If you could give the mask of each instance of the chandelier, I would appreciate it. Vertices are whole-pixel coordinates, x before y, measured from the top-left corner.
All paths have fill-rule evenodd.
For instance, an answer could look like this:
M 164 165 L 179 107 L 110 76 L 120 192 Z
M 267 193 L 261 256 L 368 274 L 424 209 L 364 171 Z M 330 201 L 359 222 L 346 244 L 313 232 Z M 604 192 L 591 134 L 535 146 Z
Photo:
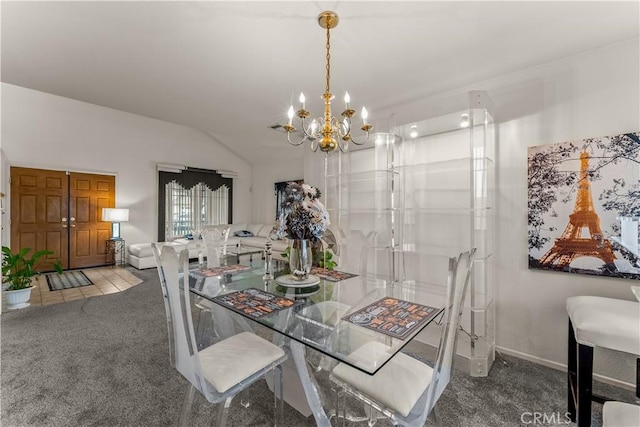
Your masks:
M 330 29 L 336 27 L 339 21 L 338 15 L 331 11 L 324 11 L 318 17 L 318 22 L 321 27 L 326 29 L 326 82 L 325 91 L 322 97 L 324 101 L 324 115 L 314 119 L 309 123 L 305 121 L 312 115 L 305 108 L 305 97 L 302 92 L 299 98 L 300 108 L 296 113 L 291 105 L 288 111 L 288 121 L 284 128 L 287 133 L 287 139 L 290 144 L 296 146 L 303 144 L 307 140 L 311 142 L 311 148 L 314 153 L 319 149 L 326 153 L 339 149 L 343 152 L 347 151 L 350 141 L 357 145 L 361 145 L 368 141 L 372 125 L 367 123 L 368 114 L 366 108 L 361 109 L 362 125 L 361 130 L 366 134 L 366 140 L 362 142 L 356 141 L 352 135 L 352 118 L 356 112 L 350 106 L 350 97 L 347 91 L 344 98 L 345 108 L 341 114 L 342 120 L 332 116 L 331 107 L 331 101 L 334 97 L 330 90 Z M 294 114 L 299 118 L 303 136 L 301 140 L 297 142 L 291 141 L 291 133 L 297 130 L 293 125 Z

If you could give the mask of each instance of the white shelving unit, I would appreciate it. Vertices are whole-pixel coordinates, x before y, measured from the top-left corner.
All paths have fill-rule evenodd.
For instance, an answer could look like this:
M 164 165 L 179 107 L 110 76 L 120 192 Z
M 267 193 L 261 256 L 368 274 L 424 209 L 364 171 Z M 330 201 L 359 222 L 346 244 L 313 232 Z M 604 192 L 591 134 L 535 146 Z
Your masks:
M 418 286 L 432 286 L 446 282 L 446 259 L 473 247 L 477 248 L 475 264 L 463 314 L 462 325 L 464 331 L 459 334 L 458 355 L 469 361 L 469 371 L 472 376 L 486 376 L 495 358 L 495 312 L 492 259 L 494 238 L 495 138 L 490 102 L 484 92 L 470 92 L 464 96 L 467 102 L 450 102 L 452 111 L 397 125 L 391 130 L 403 139 L 401 161 L 397 169 L 404 178 L 404 203 L 403 238 L 400 245 L 403 260 L 402 279 L 415 281 Z M 431 331 L 424 334 L 422 339 L 431 344 L 437 344 L 437 335 Z
M 325 196 L 333 230 L 345 235 L 356 230 L 366 233 L 376 231 L 376 237 L 369 254 L 367 270 L 382 279 L 381 286 L 390 286 L 399 281 L 414 283 L 416 287 L 427 288 L 439 293 L 446 292 L 448 258 L 475 247 L 477 251 L 472 278 L 465 303 L 462 322 L 464 332 L 459 334 L 458 355 L 469 361 L 469 371 L 471 376 L 486 376 L 494 360 L 495 350 L 495 310 L 492 261 L 494 234 L 495 138 L 490 102 L 484 92 L 470 92 L 454 99 L 443 100 L 441 108 L 412 108 L 410 113 L 398 112 L 389 133 L 378 133 L 368 147 L 344 153 L 333 153 L 325 159 Z M 440 336 L 437 328 L 427 328 L 418 338 L 435 347 Z M 346 242 L 341 248 L 343 265 L 352 254 Z M 460 126 L 464 118 L 468 126 Z
M 397 262 L 396 258 L 402 230 L 401 224 L 402 214 L 402 195 L 400 179 L 395 163 L 400 155 L 400 139 L 396 136 L 382 133 L 373 135 L 374 143 L 371 148 L 332 155 L 327 158 L 325 189 L 328 210 L 334 232 L 338 230 L 342 235 L 341 264 L 353 264 L 353 258 L 358 258 L 359 254 L 349 248 L 348 239 L 344 239 L 350 232 L 360 232 L 364 235 L 375 232 L 368 254 L 368 271 L 373 272 L 385 282 L 398 281 Z

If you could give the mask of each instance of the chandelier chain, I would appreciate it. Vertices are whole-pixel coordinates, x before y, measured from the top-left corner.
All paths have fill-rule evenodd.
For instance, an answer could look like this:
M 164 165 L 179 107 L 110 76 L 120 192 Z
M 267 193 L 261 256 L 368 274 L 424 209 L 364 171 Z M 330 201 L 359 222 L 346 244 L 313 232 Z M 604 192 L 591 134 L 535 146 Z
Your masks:
M 326 93 L 330 93 L 330 25 L 327 25 L 326 46 L 326 87 L 325 91 Z

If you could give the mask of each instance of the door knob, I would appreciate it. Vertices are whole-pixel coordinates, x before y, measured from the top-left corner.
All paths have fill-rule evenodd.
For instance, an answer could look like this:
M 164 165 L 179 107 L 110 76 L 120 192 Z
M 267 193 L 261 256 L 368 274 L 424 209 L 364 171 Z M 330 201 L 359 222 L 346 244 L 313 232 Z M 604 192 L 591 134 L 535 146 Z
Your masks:
M 66 222 L 67 220 L 66 216 L 65 218 L 64 216 L 61 220 L 63 221 L 61 222 Z

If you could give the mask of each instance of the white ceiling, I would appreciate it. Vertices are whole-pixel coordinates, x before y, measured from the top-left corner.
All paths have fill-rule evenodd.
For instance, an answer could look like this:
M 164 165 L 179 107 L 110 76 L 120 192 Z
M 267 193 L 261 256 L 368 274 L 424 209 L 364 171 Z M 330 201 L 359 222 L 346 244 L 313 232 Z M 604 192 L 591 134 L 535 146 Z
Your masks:
M 324 85 L 324 30 L 317 25 L 316 17 L 322 10 L 335 10 L 340 16 L 340 24 L 332 32 L 332 91 L 336 96 L 338 114 L 345 89 L 350 91 L 353 106 L 366 105 L 373 120 L 377 111 L 411 100 L 437 94 L 528 67 L 639 36 L 639 2 L 565 2 L 345 2 L 1 2 L 1 77 L 8 83 L 200 129 L 251 163 L 301 156 L 303 148 L 288 147 L 284 135 L 267 127 L 284 119 L 285 112 L 301 90 L 306 93 L 308 109 L 319 116 Z

